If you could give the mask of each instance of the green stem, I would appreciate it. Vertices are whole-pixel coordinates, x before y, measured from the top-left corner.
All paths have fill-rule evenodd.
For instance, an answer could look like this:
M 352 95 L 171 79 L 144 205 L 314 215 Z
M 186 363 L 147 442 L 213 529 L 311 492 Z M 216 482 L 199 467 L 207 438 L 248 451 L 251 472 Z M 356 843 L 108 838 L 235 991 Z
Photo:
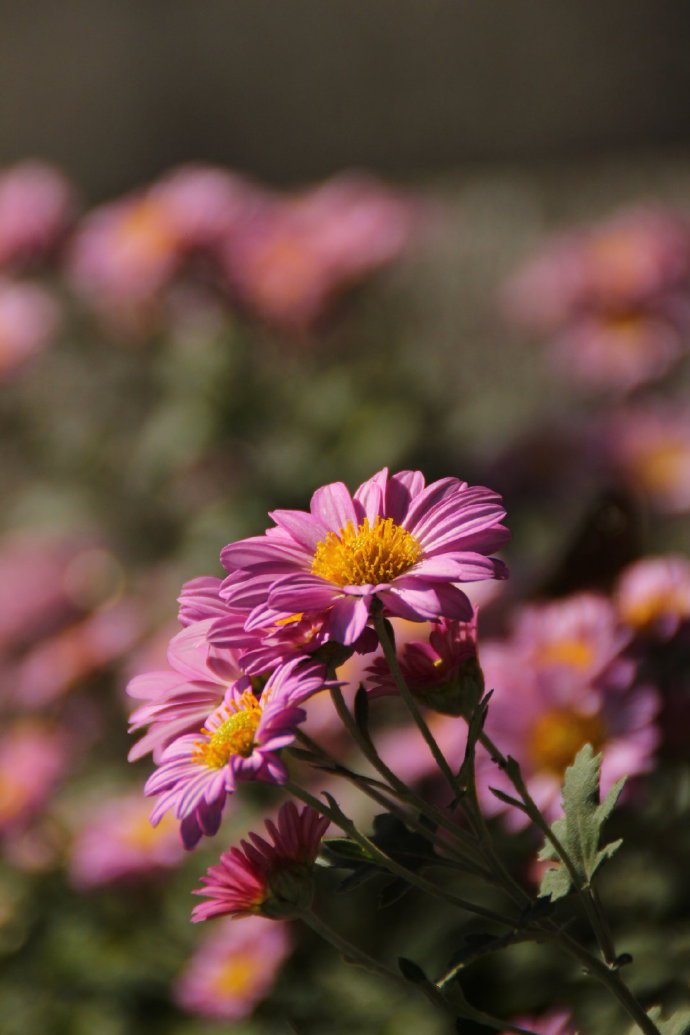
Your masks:
M 390 787 L 375 779 L 354 771 L 333 759 L 323 747 L 306 735 L 298 732 L 296 737 L 318 757 L 329 763 L 329 771 L 334 775 L 350 781 L 359 791 L 396 817 L 407 827 L 426 839 L 433 847 L 435 843 L 435 832 L 419 820 L 402 806 L 400 802 L 388 796 L 395 793 Z M 462 862 L 462 871 L 470 873 L 490 883 L 495 883 L 494 875 L 468 860 Z M 458 863 L 440 856 L 427 864 L 458 871 Z M 506 924 L 511 922 L 506 918 Z
M 404 678 L 398 662 L 395 646 L 388 632 L 386 620 L 380 607 L 374 607 L 372 611 L 375 629 L 387 663 L 396 686 L 421 733 L 439 769 L 448 783 L 454 799 L 459 796 L 460 792 L 455 776 L 422 715 L 417 703 Z
M 513 922 L 500 914 L 455 895 L 445 889 L 440 888 L 420 875 L 408 869 L 389 856 L 359 830 L 356 826 L 340 809 L 326 805 L 303 788 L 291 781 L 287 781 L 284 785 L 286 790 L 324 816 L 328 818 L 361 847 L 372 860 L 384 869 L 422 891 L 456 907 L 502 925 L 514 926 Z
M 444 829 L 461 848 L 455 849 L 461 858 L 471 858 L 476 865 L 477 859 L 474 841 L 440 810 L 409 788 L 385 763 L 378 753 L 373 742 L 358 726 L 346 704 L 339 687 L 332 687 L 331 694 L 335 708 L 343 724 L 353 738 L 362 753 L 387 783 L 392 791 L 405 803 L 414 806 L 432 822 Z
M 602 908 L 592 887 L 581 887 L 578 873 L 567 851 L 542 814 L 528 791 L 518 763 L 513 759 L 506 758 L 486 733 L 482 732 L 479 738 L 495 763 L 505 771 L 523 802 L 527 814 L 550 843 L 566 868 L 574 886 L 578 891 L 605 962 L 590 953 L 563 931 L 557 931 L 558 940 L 565 950 L 576 959 L 615 996 L 631 1018 L 645 1035 L 660 1035 L 659 1030 L 624 982 L 615 968 L 616 952 Z
M 582 887 L 577 869 L 564 846 L 542 814 L 528 790 L 519 765 L 515 760 L 506 758 L 488 736 L 483 731 L 480 735 L 480 740 L 489 752 L 493 760 L 505 771 L 523 802 L 528 816 L 552 846 L 568 872 L 571 881 L 579 896 L 603 957 L 609 966 L 613 966 L 618 957 L 602 907 L 591 886 Z
M 638 1027 L 646 1035 L 662 1035 L 659 1029 L 629 989 L 616 970 L 612 969 L 595 956 L 590 953 L 563 931 L 559 931 L 557 939 L 565 951 L 580 962 L 586 970 L 611 992 Z
M 313 930 L 333 946 L 348 962 L 352 962 L 377 975 L 384 976 L 408 987 L 408 984 L 401 975 L 379 962 L 351 943 L 310 910 L 300 916 Z

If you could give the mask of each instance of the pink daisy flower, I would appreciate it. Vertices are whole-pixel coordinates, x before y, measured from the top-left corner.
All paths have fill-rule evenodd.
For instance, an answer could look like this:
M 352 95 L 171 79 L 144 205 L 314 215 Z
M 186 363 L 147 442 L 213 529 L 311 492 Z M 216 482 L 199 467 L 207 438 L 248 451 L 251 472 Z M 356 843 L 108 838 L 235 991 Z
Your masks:
M 587 595 L 531 610 L 513 642 L 483 644 L 481 654 L 486 686 L 493 689 L 485 730 L 504 754 L 513 756 L 520 763 L 530 791 L 538 806 L 550 820 L 560 815 L 560 789 L 565 770 L 580 749 L 587 742 L 603 755 L 601 783 L 603 795 L 620 778 L 648 771 L 660 736 L 655 721 L 660 704 L 657 692 L 651 687 L 633 685 L 634 667 L 629 661 L 618 662 L 615 653 L 621 646 L 614 627 L 609 626 L 609 646 L 594 623 L 587 625 L 594 612 L 593 601 Z M 487 811 L 494 812 L 506 809 L 488 790 L 493 786 L 512 794 L 511 784 L 483 752 L 479 757 L 478 783 Z M 525 824 L 525 817 L 514 808 L 507 814 L 510 824 L 517 827 Z M 551 632 L 530 643 L 526 636 L 551 627 Z
M 629 409 L 613 417 L 603 428 L 611 461 L 633 490 L 643 493 L 660 510 L 673 513 L 684 513 L 690 509 L 690 410 L 649 404 L 644 407 Z
M 287 925 L 273 923 L 260 917 L 250 917 L 240 926 L 229 921 L 221 922 L 201 944 L 176 981 L 173 994 L 176 1003 L 183 1009 L 198 1016 L 219 1020 L 238 1021 L 249 1016 L 257 1005 L 269 994 L 282 964 L 291 951 L 292 941 Z
M 620 577 L 614 596 L 615 602 L 621 621 L 639 633 L 651 633 L 662 639 L 670 638 L 677 632 L 680 626 L 690 620 L 690 559 L 682 555 L 669 555 L 656 557 L 646 557 L 629 566 Z
M 203 252 L 206 260 L 215 266 L 217 249 L 224 238 L 233 235 L 238 216 L 253 209 L 257 192 L 237 177 L 218 169 L 192 166 L 175 171 L 152 186 L 99 207 L 84 219 L 72 244 L 68 262 L 70 278 L 77 292 L 91 304 L 97 312 L 118 330 L 144 331 L 158 320 L 165 293 L 182 269 L 187 269 L 187 260 Z
M 426 639 L 408 641 L 398 648 L 399 664 L 408 687 L 422 702 L 439 711 L 457 715 L 462 713 L 468 691 L 474 697 L 481 694 L 483 683 L 477 656 L 476 614 L 469 623 L 445 619 L 431 626 Z M 391 695 L 398 692 L 385 657 L 378 656 L 366 670 L 366 686 L 373 696 Z
M 527 326 L 543 330 L 555 330 L 583 312 L 621 312 L 637 310 L 649 302 L 681 297 L 690 285 L 690 233 L 686 221 L 677 214 L 658 209 L 634 208 L 620 213 L 596 226 L 567 232 L 551 241 L 510 280 L 505 291 L 505 300 L 509 314 Z
M 138 795 L 126 794 L 107 800 L 100 805 L 97 812 L 87 818 L 78 832 L 71 850 L 69 869 L 72 882 L 80 891 L 118 882 L 147 879 L 179 864 L 184 853 L 179 837 L 177 826 L 171 816 L 166 818 L 155 828 L 150 824 L 148 803 Z
M 312 891 L 311 870 L 318 854 L 321 841 L 329 825 L 329 820 L 308 807 L 298 808 L 290 801 L 281 806 L 276 823 L 269 819 L 265 823 L 268 839 L 254 833 L 221 856 L 219 864 L 212 866 L 202 880 L 203 887 L 193 893 L 209 899 L 193 908 L 192 921 L 197 922 L 223 915 L 239 918 L 260 914 L 273 918 L 287 918 L 293 910 L 310 905 Z
M 526 326 L 554 334 L 553 359 L 564 372 L 588 385 L 626 391 L 642 383 L 662 377 L 683 354 L 690 325 L 690 233 L 686 222 L 674 213 L 642 208 L 624 212 L 597 226 L 561 236 L 513 278 L 505 294 L 510 315 Z
M 690 305 L 683 321 L 673 320 L 673 314 L 679 310 L 677 306 L 667 312 L 642 309 L 585 314 L 577 317 L 554 338 L 552 353 L 553 361 L 562 372 L 591 387 L 629 391 L 644 383 L 664 377 L 685 351 L 685 340 L 690 314 Z
M 181 822 L 181 834 L 186 847 L 192 848 L 203 834 L 212 835 L 217 831 L 227 796 L 235 791 L 239 782 L 251 780 L 283 783 L 289 775 L 279 753 L 293 742 L 296 727 L 304 721 L 306 714 L 299 704 L 324 687 L 322 666 L 304 664 L 298 659 L 275 671 L 260 698 L 256 697 L 247 677 L 240 679 L 228 690 L 221 706 L 210 715 L 200 733 L 182 736 L 172 742 L 161 755 L 159 769 L 147 780 L 145 794 L 162 796 L 150 819 L 155 825 L 170 808 Z
M 385 468 L 351 494 L 343 483 L 331 483 L 313 493 L 310 512 L 279 510 L 270 514 L 276 524 L 265 535 L 230 544 L 220 556 L 230 575 L 221 591 L 232 608 L 255 608 L 247 627 L 260 626 L 273 611 L 286 616 L 302 613 L 324 614 L 329 635 L 340 644 L 354 644 L 366 626 L 373 601 L 379 598 L 387 615 L 422 621 L 444 617 L 468 621 L 472 616 L 472 606 L 458 584 L 507 577 L 504 564 L 488 555 L 506 543 L 510 534 L 500 522 L 505 514 L 499 494 L 482 487 L 473 487 L 455 478 L 446 478 L 426 486 L 422 473 L 406 471 L 390 476 Z
M 240 302 L 268 323 L 288 331 L 302 331 L 313 327 L 345 289 L 396 259 L 410 242 L 417 214 L 410 202 L 373 181 L 357 177 L 341 177 L 293 197 L 268 196 L 238 224 L 227 240 L 224 256 L 228 279 Z
M 65 694 L 80 682 L 105 669 L 122 656 L 136 643 L 141 635 L 143 614 L 140 607 L 127 600 L 119 600 L 41 640 L 13 665 L 11 678 L 13 703 L 24 708 L 37 709 Z
M 248 616 L 246 612 L 235 612 L 216 621 L 209 632 L 210 642 L 219 647 L 241 651 L 240 661 L 245 672 L 251 675 L 262 674 L 296 657 L 307 657 L 322 650 L 333 639 L 326 618 L 323 614 L 298 613 L 286 617 L 278 612 L 264 616 L 262 625 L 249 630 L 245 628 Z M 365 654 L 374 650 L 377 644 L 376 636 L 373 630 L 366 628 L 351 646 L 359 653 Z
M 188 165 L 174 169 L 150 188 L 148 196 L 164 210 L 182 250 L 189 253 L 201 250 L 212 251 L 225 239 L 234 233 L 239 219 L 243 217 L 257 205 L 263 193 L 243 178 L 222 168 L 202 165 Z
M 34 161 L 27 161 L 0 172 L 0 267 L 15 267 L 46 259 L 63 239 L 72 220 L 74 209 L 74 199 L 71 187 L 61 173 L 50 165 Z
M 606 597 L 593 593 L 584 592 L 545 604 L 523 608 L 515 624 L 512 647 L 524 659 L 522 664 L 539 678 L 557 687 L 581 686 L 588 683 L 629 686 L 634 674 L 634 663 L 621 654 L 630 642 L 630 631 L 620 625 L 616 611 Z
M 127 691 L 130 696 L 146 702 L 134 711 L 130 717 L 130 733 L 148 726 L 148 731 L 130 751 L 129 758 L 133 762 L 153 750 L 154 760 L 158 761 L 164 748 L 181 735 L 199 729 L 210 713 L 220 706 L 228 689 L 243 675 L 237 653 L 212 647 L 207 636 L 214 619 L 209 618 L 189 625 L 171 640 L 168 650 L 169 669 L 154 671 L 135 676 L 128 684 Z
M 0 833 L 6 835 L 26 826 L 42 809 L 68 768 L 68 746 L 63 735 L 58 731 L 33 723 L 18 723 L 7 728 L 0 739 Z

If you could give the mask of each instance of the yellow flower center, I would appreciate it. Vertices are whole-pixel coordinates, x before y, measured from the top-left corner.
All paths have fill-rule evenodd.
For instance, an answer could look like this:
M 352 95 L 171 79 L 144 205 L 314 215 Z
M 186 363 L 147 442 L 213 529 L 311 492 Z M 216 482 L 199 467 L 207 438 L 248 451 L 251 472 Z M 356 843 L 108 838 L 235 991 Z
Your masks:
M 259 966 L 257 959 L 249 955 L 241 955 L 237 954 L 223 963 L 213 978 L 212 983 L 214 991 L 221 996 L 226 996 L 231 998 L 240 997 L 250 992 L 255 983 Z
M 246 758 L 253 752 L 255 734 L 262 714 L 262 708 L 252 690 L 246 690 L 237 702 L 231 703 L 224 708 L 227 717 L 214 731 L 205 727 L 200 731 L 210 739 L 206 742 L 197 741 L 194 757 L 198 763 L 213 769 L 222 769 L 233 755 L 239 755 Z
M 168 834 L 175 828 L 175 823 L 170 814 L 166 814 L 159 825 L 152 827 L 148 808 L 142 814 L 133 816 L 124 826 L 121 834 L 122 840 L 127 847 L 144 852 L 153 850 L 158 844 L 163 842 Z
M 544 665 L 563 665 L 573 668 L 583 670 L 591 666 L 594 661 L 594 653 L 590 644 L 580 639 L 566 639 L 547 644 L 537 650 L 536 655 L 537 664 Z
M 389 582 L 410 570 L 422 558 L 422 547 L 412 534 L 389 518 L 378 517 L 372 526 L 367 518 L 356 529 L 351 521 L 338 533 L 330 532 L 317 544 L 312 565 L 312 573 L 340 586 L 353 585 L 374 585 Z
M 640 452 L 638 456 L 634 458 L 632 463 L 633 471 L 644 488 L 653 492 L 658 491 L 663 492 L 672 488 L 683 478 L 688 461 L 688 448 L 685 442 L 670 440 L 660 442 Z
M 178 242 L 172 226 L 162 206 L 152 199 L 142 199 L 126 213 L 119 227 L 119 242 L 143 258 L 155 261 L 171 252 Z
M 666 615 L 670 615 L 680 619 L 690 618 L 690 595 L 680 590 L 669 590 L 655 593 L 621 608 L 622 616 L 627 623 L 637 629 L 644 629 Z
M 578 714 L 566 709 L 555 709 L 545 713 L 539 718 L 530 732 L 529 747 L 531 758 L 535 769 L 550 772 L 560 778 L 581 747 L 590 742 L 595 751 L 600 749 L 605 739 L 606 731 L 600 716 Z

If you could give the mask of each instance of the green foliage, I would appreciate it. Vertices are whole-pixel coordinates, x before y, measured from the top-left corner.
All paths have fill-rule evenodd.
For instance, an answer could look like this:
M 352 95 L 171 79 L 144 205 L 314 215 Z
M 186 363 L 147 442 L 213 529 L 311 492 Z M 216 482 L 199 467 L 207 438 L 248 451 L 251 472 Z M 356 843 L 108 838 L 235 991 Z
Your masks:
M 666 1020 L 662 1019 L 662 1011 L 660 1007 L 655 1007 L 649 1011 L 649 1015 L 656 1025 L 662 1035 L 688 1035 L 690 1032 L 690 1009 L 684 1009 L 674 1013 L 671 1017 Z M 639 1029 L 632 1027 L 626 1035 L 637 1035 Z
M 591 744 L 586 744 L 579 752 L 573 763 L 566 771 L 562 790 L 563 818 L 555 821 L 551 828 L 555 839 L 565 851 L 572 865 L 573 873 L 564 865 L 553 842 L 548 841 L 538 856 L 542 860 L 555 861 L 559 864 L 545 873 L 540 886 L 540 894 L 555 900 L 565 896 L 575 882 L 577 890 L 587 888 L 598 868 L 615 853 L 622 843 L 620 839 L 599 847 L 602 828 L 612 811 L 625 782 L 622 778 L 611 789 L 604 800 L 600 802 L 599 788 L 602 755 L 595 755 Z

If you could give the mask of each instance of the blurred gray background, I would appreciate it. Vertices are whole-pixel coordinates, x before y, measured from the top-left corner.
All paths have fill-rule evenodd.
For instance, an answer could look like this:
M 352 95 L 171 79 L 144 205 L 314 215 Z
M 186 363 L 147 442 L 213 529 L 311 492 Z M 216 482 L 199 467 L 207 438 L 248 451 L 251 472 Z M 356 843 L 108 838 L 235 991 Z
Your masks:
M 0 0 L 0 163 L 33 155 L 54 160 L 72 174 L 92 199 L 114 193 L 153 176 L 176 162 L 193 159 L 222 162 L 278 183 L 319 177 L 346 166 L 363 166 L 402 178 L 442 171 L 473 160 L 566 158 L 649 148 L 681 149 L 690 136 L 690 3 L 680 0 L 187 0 Z

